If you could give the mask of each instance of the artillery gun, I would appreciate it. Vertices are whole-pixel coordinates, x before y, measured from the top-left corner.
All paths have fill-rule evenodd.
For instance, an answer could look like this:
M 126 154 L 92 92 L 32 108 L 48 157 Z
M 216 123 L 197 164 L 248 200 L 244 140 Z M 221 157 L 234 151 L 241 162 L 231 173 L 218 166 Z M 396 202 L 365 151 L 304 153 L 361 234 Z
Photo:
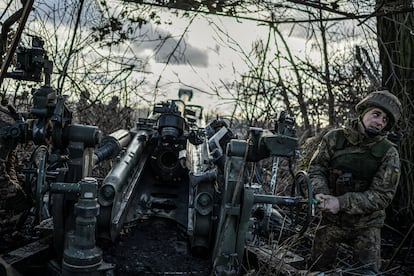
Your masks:
M 69 174 L 70 169 L 62 176 L 62 169 L 73 162 L 70 157 L 62 167 L 52 166 L 48 154 L 43 155 L 43 166 L 36 172 L 26 170 L 35 180 L 38 199 L 51 198 L 50 202 L 43 201 L 41 206 L 49 211 L 50 217 L 39 216 L 39 223 L 49 220 L 53 221 L 52 233 L 53 237 L 48 249 L 52 270 L 59 275 L 78 275 L 89 273 L 98 275 L 117 272 L 115 265 L 104 261 L 102 249 L 97 246 L 97 241 L 105 240 L 116 245 L 125 228 L 139 227 L 141 221 L 159 217 L 176 222 L 185 231 L 191 255 L 207 257 L 211 262 L 211 270 L 217 275 L 240 275 L 247 238 L 261 222 L 252 216 L 253 206 L 260 204 L 271 204 L 296 206 L 307 205 L 312 206 L 310 200 L 299 195 L 291 197 L 270 195 L 256 193 L 244 172 L 248 164 L 272 156 L 290 157 L 296 154 L 296 138 L 280 134 L 270 133 L 258 128 L 251 128 L 248 140 L 236 139 L 232 132 L 224 122 L 216 120 L 202 128 L 197 125 L 200 121 L 201 107 L 186 105 L 180 100 L 171 100 L 154 106 L 153 113 L 147 118 L 141 118 L 131 130 L 120 129 L 104 138 L 92 151 L 90 147 L 81 148 L 81 154 L 74 155 L 81 159 L 83 165 L 72 170 L 78 172 Z M 99 179 L 84 175 L 88 168 L 114 156 L 117 160 L 105 178 Z M 14 263 L 16 270 L 21 265 L 20 261 Z
M 139 228 L 142 221 L 160 218 L 175 222 L 183 231 L 191 256 L 207 258 L 209 265 L 208 275 L 239 275 L 243 273 L 242 266 L 245 248 L 249 235 L 259 227 L 263 233 L 269 230 L 269 217 L 253 217 L 253 210 L 258 206 L 285 205 L 299 208 L 304 205 L 307 210 L 301 232 L 305 229 L 313 211 L 312 191 L 306 173 L 302 171 L 296 176 L 292 196 L 277 196 L 272 193 L 264 194 L 253 188 L 252 180 L 246 176 L 246 169 L 248 165 L 270 157 L 292 157 L 297 155 L 298 147 L 294 131 L 294 121 L 283 112 L 279 117 L 276 128 L 272 131 L 251 127 L 248 139 L 238 139 L 225 121 L 216 119 L 205 126 L 202 107 L 190 104 L 187 99 L 192 97 L 192 90 L 179 89 L 179 99 L 166 101 L 154 105 L 150 115 L 139 119 L 132 129 L 120 129 L 103 138 L 98 128 L 94 126 L 72 124 L 72 114 L 65 104 L 66 99 L 50 86 L 50 77 L 52 65 L 45 54 L 41 40 L 35 38 L 31 49 L 19 49 L 20 61 L 30 61 L 13 72 L 6 74 L 7 66 L 2 67 L 2 76 L 40 82 L 40 75 L 45 74 L 45 84 L 32 92 L 33 108 L 28 112 L 18 112 L 9 108 L 16 121 L 14 125 L 1 129 L 2 139 L 16 139 L 21 143 L 31 143 L 35 145 L 30 163 L 23 171 L 26 175 L 25 189 L 34 201 L 31 213 L 35 219 L 31 224 L 41 233 L 30 243 L 2 255 L 0 273 L 5 274 L 15 272 L 28 276 L 36 268 L 54 275 L 112 275 L 117 273 L 117 262 L 109 263 L 104 259 L 106 247 L 98 245 L 105 243 L 116 245 L 126 228 Z M 101 162 L 111 159 L 116 161 L 105 177 L 101 179 L 92 176 L 92 169 Z M 300 192 L 303 182 L 306 187 L 307 195 L 303 196 Z M 158 271 L 154 274 L 168 274 L 173 272 Z M 183 275 L 189 271 L 179 271 Z

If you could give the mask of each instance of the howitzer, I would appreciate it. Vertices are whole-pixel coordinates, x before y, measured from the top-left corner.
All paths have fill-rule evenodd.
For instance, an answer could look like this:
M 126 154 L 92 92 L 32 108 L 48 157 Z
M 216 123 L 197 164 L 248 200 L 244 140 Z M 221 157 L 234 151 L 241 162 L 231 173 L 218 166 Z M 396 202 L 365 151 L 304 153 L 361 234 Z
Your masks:
M 185 104 L 182 100 L 171 100 L 155 105 L 149 117 L 139 119 L 131 130 L 118 130 L 103 138 L 101 144 L 91 151 L 92 143 L 80 148 L 76 156 L 81 157 L 83 166 L 71 168 L 75 173 L 54 178 L 47 177 L 43 175 L 57 175 L 61 168 L 55 167 L 37 175 L 36 185 L 50 188 L 38 190 L 40 194 L 51 197 L 49 205 L 53 222 L 53 242 L 51 246 L 58 256 L 51 259 L 55 273 L 66 275 L 77 275 L 87 273 L 99 275 L 116 272 L 116 267 L 105 262 L 102 250 L 96 245 L 96 241 L 105 240 L 115 244 L 125 228 L 141 227 L 139 222 L 157 217 L 176 222 L 186 233 L 191 254 L 195 256 L 208 256 L 211 260 L 211 270 L 217 275 L 237 275 L 241 273 L 244 251 L 248 235 L 254 231 L 252 213 L 254 205 L 261 204 L 299 206 L 305 205 L 312 209 L 312 196 L 310 186 L 308 200 L 300 195 L 282 196 L 255 193 L 245 175 L 245 169 L 247 165 L 272 156 L 291 157 L 297 155 L 297 138 L 256 128 L 250 128 L 250 135 L 247 140 L 237 139 L 227 124 L 219 120 L 214 120 L 205 127 L 200 127 L 202 107 Z M 103 179 L 92 178 L 78 174 L 82 171 L 91 171 L 90 167 L 109 159 L 114 159 L 115 163 Z M 45 165 L 49 162 L 46 148 L 42 154 Z M 79 138 L 68 135 L 76 142 Z M 80 163 L 70 159 L 67 163 Z M 307 178 L 303 172 L 300 177 Z
M 7 72 L 7 62 L 3 64 L 1 78 L 7 77 L 39 82 L 43 73 L 46 83 L 39 89 L 32 90 L 33 105 L 29 112 L 18 112 L 10 107 L 10 113 L 16 118 L 16 123 L 1 129 L 0 134 L 3 139 L 14 139 L 22 143 L 33 142 L 36 146 L 28 165 L 23 171 L 26 175 L 25 185 L 27 193 L 33 197 L 35 204 L 31 212 L 35 218 L 30 227 L 44 230 L 43 237 L 51 234 L 51 238 L 41 239 L 27 246 L 35 246 L 38 250 L 22 255 L 20 250 L 15 250 L 3 256 L 0 268 L 7 270 L 12 267 L 23 274 L 31 274 L 34 267 L 43 267 L 40 273 L 49 272 L 59 275 L 108 275 L 117 271 L 116 263 L 107 263 L 104 257 L 104 248 L 97 245 L 104 241 L 116 245 L 124 230 L 130 228 L 139 228 L 142 221 L 160 218 L 174 222 L 184 230 L 192 256 L 205 256 L 211 261 L 209 275 L 236 275 L 241 274 L 246 238 L 253 230 L 252 208 L 258 204 L 300 206 L 305 205 L 308 209 L 306 223 L 312 212 L 312 193 L 306 173 L 302 172 L 295 178 L 304 180 L 307 185 L 307 199 L 298 193 L 298 189 L 289 197 L 258 193 L 249 187 L 253 184 L 244 174 L 248 165 L 270 157 L 291 157 L 297 155 L 297 140 L 292 133 L 292 121 L 281 121 L 277 131 L 267 131 L 257 128 L 251 128 L 247 140 L 237 139 L 227 123 L 218 119 L 205 125 L 202 106 L 188 104 L 193 92 L 188 89 L 179 89 L 179 99 L 167 101 L 154 105 L 150 116 L 138 119 L 134 128 L 117 130 L 102 139 L 98 127 L 72 124 L 72 114 L 65 103 L 67 99 L 50 86 L 52 67 L 43 49 L 43 42 L 35 37 L 31 49 L 20 48 L 18 52 L 20 65 L 14 72 Z M 110 158 L 114 164 L 104 178 L 93 177 L 93 167 Z M 40 260 L 36 254 L 40 251 L 47 252 Z M 50 222 L 52 226 L 44 227 L 45 222 Z M 189 271 L 178 271 L 183 274 Z
M 248 163 L 274 156 L 283 157 L 292 157 L 297 155 L 297 139 L 291 135 L 275 133 L 256 128 L 250 128 L 250 137 L 246 140 L 238 140 L 223 121 L 214 120 L 204 128 L 189 125 L 185 116 L 186 112 L 177 113 L 179 101 L 171 101 L 155 107 L 153 114 L 148 118 L 139 120 L 136 127 L 130 131 L 133 137 L 122 156 L 103 181 L 98 196 L 102 211 L 98 220 L 100 236 L 109 238 L 115 243 L 122 228 L 126 226 L 138 225 L 140 220 L 161 217 L 173 220 L 186 229 L 192 254 L 211 256 L 212 270 L 216 275 L 238 275 L 241 271 L 241 266 L 247 234 L 252 231 L 252 209 L 255 204 L 272 204 L 294 206 L 307 206 L 305 225 L 299 230 L 302 234 L 305 229 L 313 210 L 312 192 L 309 181 L 305 172 L 300 172 L 295 179 L 306 183 L 308 193 L 306 198 L 299 194 L 299 183 L 295 183 L 295 189 L 293 196 L 280 196 L 255 194 L 249 183 L 244 176 L 244 170 Z M 222 187 L 217 192 L 217 184 Z

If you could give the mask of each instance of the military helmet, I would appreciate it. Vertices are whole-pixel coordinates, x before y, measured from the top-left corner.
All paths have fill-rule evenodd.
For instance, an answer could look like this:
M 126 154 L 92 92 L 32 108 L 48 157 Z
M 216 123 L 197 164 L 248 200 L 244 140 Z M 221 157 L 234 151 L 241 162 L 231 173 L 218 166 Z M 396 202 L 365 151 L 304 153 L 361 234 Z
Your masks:
M 356 105 L 355 109 L 358 114 L 362 115 L 365 110 L 370 107 L 376 107 L 380 108 L 386 112 L 389 118 L 389 123 L 385 128 L 385 130 L 389 130 L 400 118 L 402 113 L 402 107 L 401 103 L 397 97 L 391 93 L 386 89 L 382 89 L 370 93 Z

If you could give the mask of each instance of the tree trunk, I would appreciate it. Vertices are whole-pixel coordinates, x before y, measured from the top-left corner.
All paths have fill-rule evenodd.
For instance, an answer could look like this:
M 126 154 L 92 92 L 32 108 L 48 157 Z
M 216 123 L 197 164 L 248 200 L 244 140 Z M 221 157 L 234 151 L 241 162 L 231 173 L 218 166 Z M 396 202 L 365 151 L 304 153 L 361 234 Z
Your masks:
M 327 34 L 326 23 L 323 22 L 322 10 L 320 10 L 320 28 L 322 40 L 322 49 L 324 69 L 324 76 L 326 84 L 326 88 L 328 96 L 327 98 L 328 104 L 328 112 L 329 126 L 333 127 L 334 126 L 336 125 L 336 118 L 334 106 L 335 106 L 335 100 L 332 89 L 330 69 L 330 65 L 328 51 L 327 40 L 326 36 Z
M 400 145 L 400 152 L 402 168 L 402 172 L 399 189 L 393 204 L 397 212 L 406 216 L 405 218 L 411 220 L 414 218 L 414 143 L 413 135 L 414 131 L 414 32 L 412 28 L 414 25 L 414 13 L 403 11 L 412 7 L 412 1 L 403 0 L 393 1 L 383 1 L 377 0 L 377 8 L 379 16 L 377 18 L 378 43 L 380 52 L 380 59 L 382 67 L 382 84 L 395 94 L 400 100 L 403 106 L 403 112 L 402 117 L 397 127 L 403 132 L 404 137 Z

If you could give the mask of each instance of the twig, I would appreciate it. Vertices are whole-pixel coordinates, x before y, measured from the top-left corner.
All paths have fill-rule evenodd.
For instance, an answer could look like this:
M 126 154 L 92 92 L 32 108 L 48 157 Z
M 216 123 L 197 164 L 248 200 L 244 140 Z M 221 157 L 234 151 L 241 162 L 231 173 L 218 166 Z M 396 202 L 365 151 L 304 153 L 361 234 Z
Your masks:
M 388 263 L 385 268 L 385 270 L 388 270 L 391 265 L 401 249 L 403 245 L 413 230 L 414 228 L 414 223 L 413 223 L 408 231 L 401 242 Z

